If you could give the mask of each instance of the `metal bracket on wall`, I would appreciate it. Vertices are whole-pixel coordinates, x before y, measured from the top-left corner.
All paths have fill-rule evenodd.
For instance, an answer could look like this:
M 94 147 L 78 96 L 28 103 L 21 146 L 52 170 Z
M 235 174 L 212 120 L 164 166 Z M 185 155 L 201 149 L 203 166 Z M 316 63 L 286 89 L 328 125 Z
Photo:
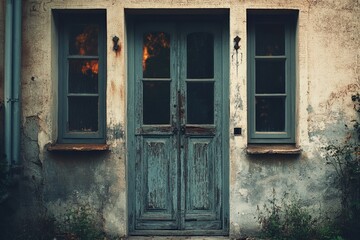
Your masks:
M 237 52 L 238 50 L 239 48 L 240 50 L 240 46 L 239 43 L 241 39 L 239 36 L 236 36 L 234 39 L 234 48 Z
M 17 98 L 8 98 L 7 101 L 7 103 L 12 102 L 17 102 L 20 100 Z
M 113 49 L 115 52 L 119 50 L 119 46 L 118 41 L 119 41 L 119 37 L 115 36 L 112 38 L 113 44 Z

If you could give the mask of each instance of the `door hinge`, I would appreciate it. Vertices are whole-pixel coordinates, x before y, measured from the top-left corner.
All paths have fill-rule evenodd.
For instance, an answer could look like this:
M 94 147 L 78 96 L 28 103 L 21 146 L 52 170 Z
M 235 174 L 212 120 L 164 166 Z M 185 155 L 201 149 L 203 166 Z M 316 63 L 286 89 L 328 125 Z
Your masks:
M 7 103 L 12 102 L 10 103 L 17 102 L 20 100 L 17 98 L 7 98 Z

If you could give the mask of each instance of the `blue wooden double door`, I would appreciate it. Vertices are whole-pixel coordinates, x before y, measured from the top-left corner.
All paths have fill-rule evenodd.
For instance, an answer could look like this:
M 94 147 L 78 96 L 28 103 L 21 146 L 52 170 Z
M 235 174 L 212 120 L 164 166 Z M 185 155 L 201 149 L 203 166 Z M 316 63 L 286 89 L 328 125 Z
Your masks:
M 128 187 L 129 197 L 129 234 L 150 235 L 216 235 L 227 234 L 228 224 L 228 189 L 227 156 L 228 152 L 226 115 L 227 104 L 226 87 L 228 83 L 225 56 L 224 24 L 214 21 L 196 21 L 171 20 L 167 21 L 142 21 L 134 23 L 129 38 L 129 77 L 128 99 L 129 155 Z

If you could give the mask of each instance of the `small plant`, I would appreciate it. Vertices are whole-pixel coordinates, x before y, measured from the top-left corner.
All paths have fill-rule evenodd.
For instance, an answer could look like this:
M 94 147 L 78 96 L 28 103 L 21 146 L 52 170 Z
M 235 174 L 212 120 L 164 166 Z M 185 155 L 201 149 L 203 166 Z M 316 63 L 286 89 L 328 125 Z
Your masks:
M 265 204 L 263 206 L 263 211 L 262 209 L 261 211 L 259 206 L 257 206 L 258 217 L 257 218 L 258 222 L 261 226 L 262 234 L 266 237 L 273 237 L 280 236 L 281 234 L 281 223 L 282 219 L 281 212 L 281 208 L 278 204 L 278 200 L 276 197 L 275 189 L 273 189 L 272 195 L 271 199 L 267 200 L 269 201 L 269 205 Z
M 320 219 L 316 228 L 316 232 L 314 237 L 313 238 L 313 239 L 324 240 L 345 240 L 340 235 L 340 231 L 338 227 L 333 223 L 335 222 L 329 221 L 331 220 L 327 218 L 325 219 Z
M 342 211 L 340 216 L 342 224 L 343 231 L 348 237 L 356 239 L 360 233 L 360 223 L 359 219 L 360 211 L 360 136 L 360 125 L 359 121 L 360 109 L 360 94 L 358 93 L 351 97 L 354 104 L 354 109 L 357 113 L 357 119 L 351 121 L 353 126 L 350 130 L 346 124 L 345 127 L 349 130 L 347 137 L 343 143 L 329 145 L 324 148 L 326 151 L 325 159 L 328 164 L 332 165 L 336 172 L 338 187 L 341 194 L 341 203 Z
M 258 215 L 256 218 L 261 227 L 261 238 L 279 240 L 304 240 L 314 239 L 335 240 L 333 239 L 341 240 L 342 238 L 338 234 L 337 228 L 329 221 L 325 221 L 320 218 L 314 218 L 307 209 L 302 206 L 300 199 L 293 197 L 289 200 L 286 192 L 281 199 L 277 199 L 275 189 L 273 189 L 272 195 L 267 204 L 264 204 L 262 210 L 258 205 L 257 209 Z
M 67 210 L 64 218 L 63 222 L 59 223 L 59 236 L 66 240 L 90 240 L 104 239 L 104 234 L 98 227 L 96 216 L 96 211 L 88 204 L 78 204 L 75 208 Z
M 274 239 L 309 239 L 313 235 L 313 231 L 312 227 L 315 221 L 307 211 L 300 206 L 299 200 L 294 199 L 289 203 L 285 202 L 288 194 L 286 192 L 281 200 L 277 200 L 275 189 L 273 189 L 272 195 L 269 200 L 269 204 L 264 204 L 262 211 L 258 206 L 258 216 L 257 220 L 261 226 L 263 236 L 262 237 Z
M 311 239 L 315 232 L 313 227 L 317 220 L 313 218 L 307 210 L 301 206 L 299 199 L 294 199 L 288 204 L 284 203 L 284 232 L 288 239 Z

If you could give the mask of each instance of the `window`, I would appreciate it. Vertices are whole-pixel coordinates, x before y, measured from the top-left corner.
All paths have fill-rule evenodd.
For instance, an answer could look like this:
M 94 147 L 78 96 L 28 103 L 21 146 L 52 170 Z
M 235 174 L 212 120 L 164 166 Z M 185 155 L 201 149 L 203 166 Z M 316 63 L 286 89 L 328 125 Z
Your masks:
M 59 134 L 58 143 L 105 143 L 105 93 L 106 89 L 105 54 L 105 36 L 106 32 L 105 25 L 105 14 L 97 12 L 78 12 L 64 13 L 60 15 L 59 30 Z
M 248 20 L 248 115 L 249 143 L 294 143 L 295 139 L 295 43 L 295 16 L 286 14 L 280 15 L 270 15 L 250 14 Z

